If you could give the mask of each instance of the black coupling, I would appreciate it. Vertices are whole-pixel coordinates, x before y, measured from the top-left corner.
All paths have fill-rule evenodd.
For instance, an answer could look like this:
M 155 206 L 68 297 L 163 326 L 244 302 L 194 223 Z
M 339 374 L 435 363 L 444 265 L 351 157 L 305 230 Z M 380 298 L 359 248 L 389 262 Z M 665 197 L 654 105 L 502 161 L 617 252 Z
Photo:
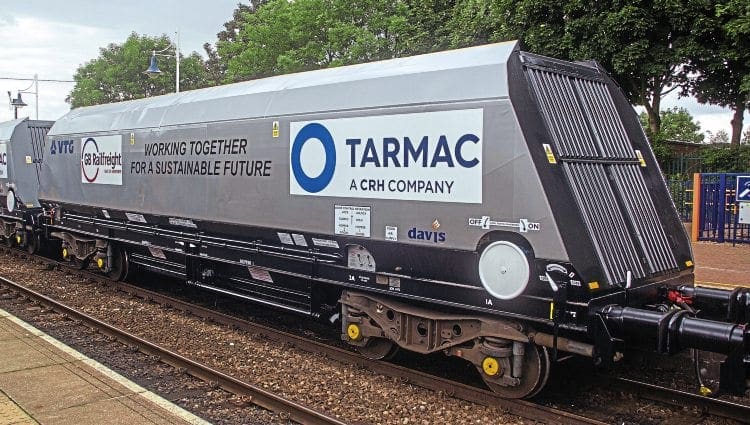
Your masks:
M 724 354 L 740 352 L 746 355 L 750 353 L 750 335 L 745 325 L 703 319 L 692 317 L 689 311 L 676 309 L 664 312 L 612 305 L 603 308 L 599 312 L 613 335 L 624 340 L 626 344 L 630 341 L 636 341 L 652 346 L 655 351 L 664 354 L 673 354 L 684 349 L 692 348 Z
M 683 285 L 677 288 L 677 289 L 682 296 L 688 298 L 692 303 L 693 307 L 702 310 L 705 316 L 734 323 L 746 323 L 750 322 L 750 288 L 746 288 L 740 287 L 730 290 Z

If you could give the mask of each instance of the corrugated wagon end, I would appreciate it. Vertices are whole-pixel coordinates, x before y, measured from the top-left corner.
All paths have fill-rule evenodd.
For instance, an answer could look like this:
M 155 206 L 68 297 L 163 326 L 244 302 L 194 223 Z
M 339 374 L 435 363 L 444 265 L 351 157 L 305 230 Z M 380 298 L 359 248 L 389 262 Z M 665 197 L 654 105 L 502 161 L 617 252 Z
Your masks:
M 587 336 L 593 345 L 592 356 L 597 364 L 609 367 L 621 351 L 637 348 L 673 355 L 685 349 L 693 349 L 699 381 L 704 390 L 720 390 L 743 394 L 747 388 L 750 342 L 745 324 L 748 320 L 748 296 L 746 290 L 720 291 L 693 287 L 693 261 L 689 240 L 676 212 L 652 151 L 633 110 L 619 88 L 596 63 L 569 63 L 521 52 L 510 66 L 510 94 L 538 173 L 570 257 L 570 265 L 549 265 L 546 276 L 553 288 L 557 312 L 552 315 L 557 330 L 566 322 L 567 288 L 578 285 L 588 286 L 591 296 L 588 302 Z M 582 282 L 571 279 L 572 273 L 566 266 L 575 270 Z

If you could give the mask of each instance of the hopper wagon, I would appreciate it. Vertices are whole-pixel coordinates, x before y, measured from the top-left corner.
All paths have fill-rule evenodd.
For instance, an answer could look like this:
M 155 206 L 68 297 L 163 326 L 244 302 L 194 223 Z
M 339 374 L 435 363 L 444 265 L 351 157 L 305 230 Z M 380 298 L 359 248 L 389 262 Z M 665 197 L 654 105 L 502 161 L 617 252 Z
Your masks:
M 82 267 L 92 263 L 117 280 L 140 268 L 184 279 L 189 285 L 340 324 L 342 337 L 370 358 L 388 358 L 399 348 L 426 354 L 439 351 L 471 361 L 490 388 L 508 397 L 531 397 L 545 385 L 551 365 L 563 352 L 586 356 L 607 367 L 627 349 L 639 347 L 670 355 L 687 348 L 722 353 L 721 388 L 745 391 L 749 339 L 741 318 L 702 319 L 691 305 L 721 303 L 727 310 L 747 312 L 746 294 L 710 293 L 693 288 L 693 261 L 689 242 L 634 110 L 614 81 L 594 62 L 572 63 L 523 52 L 515 41 L 431 54 L 280 76 L 132 101 L 74 109 L 52 125 L 44 151 L 39 198 L 45 210 L 45 237 L 62 240 L 62 256 Z
M 37 196 L 39 183 L 39 175 L 45 142 L 45 137 L 52 125 L 52 121 L 31 120 L 24 118 L 0 123 L 0 236 L 8 246 L 21 245 L 33 252 L 40 246 L 42 234 L 40 217 L 42 210 Z

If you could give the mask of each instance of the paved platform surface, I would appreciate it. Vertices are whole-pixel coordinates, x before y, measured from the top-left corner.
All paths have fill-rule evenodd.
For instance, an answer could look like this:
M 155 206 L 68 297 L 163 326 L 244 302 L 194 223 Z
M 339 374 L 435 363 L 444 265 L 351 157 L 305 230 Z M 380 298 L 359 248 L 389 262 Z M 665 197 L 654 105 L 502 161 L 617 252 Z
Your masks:
M 695 262 L 695 276 L 697 284 L 712 286 L 743 286 L 750 287 L 750 244 L 738 244 L 733 247 L 731 243 L 693 242 L 693 251 Z
M 129 424 L 207 424 L 207 422 L 141 387 L 95 361 L 86 357 L 10 314 L 0 308 L 0 424 Z

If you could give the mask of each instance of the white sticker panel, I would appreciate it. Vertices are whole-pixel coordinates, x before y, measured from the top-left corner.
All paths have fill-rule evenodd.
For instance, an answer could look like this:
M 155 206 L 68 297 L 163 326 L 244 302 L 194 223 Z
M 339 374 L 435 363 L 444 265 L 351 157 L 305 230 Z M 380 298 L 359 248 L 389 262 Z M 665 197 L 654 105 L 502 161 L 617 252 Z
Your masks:
M 335 233 L 339 235 L 357 236 L 364 237 L 370 237 L 370 207 L 336 205 L 334 211 Z
M 256 280 L 271 283 L 273 283 L 273 279 L 269 272 L 265 269 L 255 266 L 248 266 L 248 270 L 252 278 Z
M 147 223 L 146 219 L 145 218 L 142 214 L 126 212 L 125 214 L 128 220 L 133 222 L 146 223 Z
M 290 124 L 290 193 L 296 195 L 466 203 L 482 203 L 482 179 L 483 109 L 460 110 L 295 122 Z
M 295 244 L 299 246 L 306 247 L 308 246 L 307 242 L 304 236 L 305 235 L 297 234 L 292 234 L 292 238 L 293 238 Z
M 122 136 L 118 135 L 116 136 L 99 136 L 85 137 L 81 139 L 81 182 L 85 184 L 97 184 L 122 185 Z
M 393 241 L 397 241 L 398 239 L 398 228 L 395 226 L 386 226 L 385 229 L 385 240 Z
M 166 259 L 166 255 L 164 253 L 162 249 L 155 247 L 150 247 L 148 248 L 150 253 L 153 257 L 162 259 Z
M 339 248 L 339 244 L 336 241 L 332 240 L 320 239 L 316 238 L 312 238 L 312 241 L 315 246 L 318 246 L 332 248 Z
M 277 234 L 281 243 L 287 245 L 294 245 L 293 239 L 289 233 L 281 232 L 277 232 Z
M 170 217 L 168 222 L 172 225 L 186 227 L 193 228 L 197 228 L 197 226 L 192 220 L 188 219 Z

